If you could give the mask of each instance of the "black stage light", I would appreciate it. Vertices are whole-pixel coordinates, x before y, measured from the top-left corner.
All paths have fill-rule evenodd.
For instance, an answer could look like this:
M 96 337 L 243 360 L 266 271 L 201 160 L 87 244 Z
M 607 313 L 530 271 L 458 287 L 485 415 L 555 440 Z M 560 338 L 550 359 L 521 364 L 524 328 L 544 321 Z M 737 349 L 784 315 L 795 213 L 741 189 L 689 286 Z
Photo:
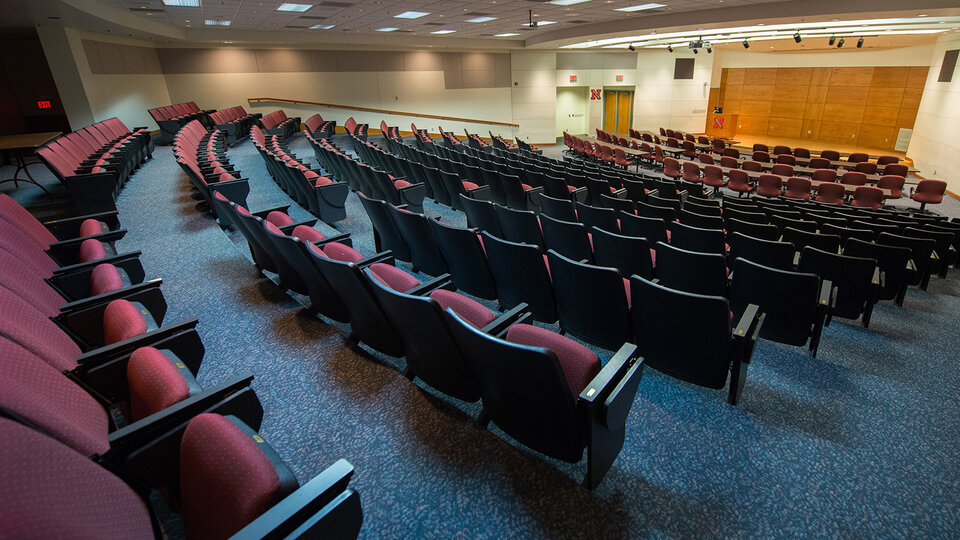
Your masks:
M 793 36 L 793 40 L 794 38 L 795 42 L 800 43 L 802 40 L 802 38 L 799 32 L 796 32 Z

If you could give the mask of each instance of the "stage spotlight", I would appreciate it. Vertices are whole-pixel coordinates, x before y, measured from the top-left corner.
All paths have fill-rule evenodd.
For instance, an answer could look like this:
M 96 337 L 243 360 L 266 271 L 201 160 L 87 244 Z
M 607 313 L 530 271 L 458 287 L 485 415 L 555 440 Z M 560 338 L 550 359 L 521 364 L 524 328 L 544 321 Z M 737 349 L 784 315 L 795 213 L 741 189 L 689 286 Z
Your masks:
M 668 45 L 667 50 L 672 53 L 673 51 L 673 49 L 671 45 Z
M 837 46 L 838 48 L 842 48 L 845 42 L 844 38 L 840 38 L 837 44 Z
M 864 38 L 862 37 L 860 37 L 857 43 L 856 47 L 858 48 L 862 48 L 864 43 Z
M 829 39 L 828 43 L 830 47 L 831 46 L 835 45 L 836 41 L 836 37 L 832 35 Z
M 712 54 L 712 48 L 709 47 L 707 48 L 706 49 L 708 53 L 708 54 Z M 861 40 L 862 42 L 862 39 Z
M 742 43 L 742 44 L 745 49 L 749 49 L 750 46 L 748 41 L 746 38 Z
M 634 51 L 636 50 L 633 44 L 631 42 L 628 46 L 628 48 L 630 51 Z
M 693 49 L 693 52 L 695 55 L 698 54 L 699 50 L 698 52 L 698 49 Z
M 802 38 L 798 30 L 793 36 L 793 40 L 794 38 L 795 42 L 800 43 L 802 40 Z

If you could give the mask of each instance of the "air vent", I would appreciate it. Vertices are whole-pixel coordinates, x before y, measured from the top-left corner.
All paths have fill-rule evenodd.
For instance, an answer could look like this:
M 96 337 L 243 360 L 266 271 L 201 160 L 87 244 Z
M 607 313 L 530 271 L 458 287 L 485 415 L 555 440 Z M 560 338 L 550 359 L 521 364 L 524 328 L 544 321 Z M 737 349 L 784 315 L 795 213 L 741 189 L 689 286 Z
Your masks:
M 493 14 L 486 12 L 471 12 L 469 13 L 465 13 L 464 16 L 469 17 L 491 16 Z
M 323 20 L 327 18 L 328 17 L 318 16 L 302 16 L 298 18 L 300 19 L 309 20 Z
M 356 4 L 351 3 L 331 1 L 326 1 L 321 4 L 320 7 L 339 7 L 341 8 L 350 7 Z
M 434 22 L 426 22 L 428 23 L 423 23 L 424 25 L 433 26 L 444 26 L 448 25 L 446 23 Z
M 138 13 L 163 13 L 164 11 L 163 9 L 153 8 L 128 8 L 132 11 Z
M 583 20 L 573 20 L 571 21 L 565 21 L 569 24 L 581 24 L 588 23 L 591 21 Z

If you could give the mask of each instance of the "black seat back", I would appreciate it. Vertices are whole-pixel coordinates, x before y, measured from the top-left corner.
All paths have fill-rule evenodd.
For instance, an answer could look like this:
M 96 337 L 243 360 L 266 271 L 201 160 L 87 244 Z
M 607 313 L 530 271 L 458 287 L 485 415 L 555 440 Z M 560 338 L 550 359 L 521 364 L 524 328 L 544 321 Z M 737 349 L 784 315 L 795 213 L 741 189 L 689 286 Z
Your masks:
M 836 254 L 809 247 L 802 250 L 798 271 L 817 274 L 821 279 L 830 280 L 836 291 L 834 300 L 835 306 L 831 308 L 831 313 L 836 316 L 853 319 L 857 318 L 862 314 L 869 301 L 875 300 L 876 289 L 879 284 L 879 276 L 874 281 L 874 274 L 877 268 L 877 260 Z
M 764 338 L 792 345 L 805 345 L 814 331 L 818 308 L 820 280 L 816 274 L 786 271 L 764 266 L 742 258 L 734 261 L 731 291 L 731 303 L 735 321 L 741 316 L 749 304 L 756 304 L 766 316 L 760 334 Z
M 725 236 L 722 229 L 714 229 L 700 228 L 680 223 L 675 222 L 667 224 L 670 232 L 670 244 L 681 249 L 698 252 L 705 253 L 725 254 Z
M 578 202 L 576 206 L 578 221 L 583 224 L 588 228 L 595 227 L 614 233 L 620 233 L 615 210 L 608 208 L 601 208 L 588 205 Z
M 484 231 L 481 235 L 486 252 L 490 270 L 496 282 L 499 300 L 504 308 L 509 309 L 526 302 L 535 320 L 552 323 L 558 319 L 557 304 L 551 282 L 550 275 L 542 249 L 535 245 L 510 242 L 493 236 Z
M 879 299 L 902 301 L 902 294 L 906 289 L 913 275 L 912 271 L 908 269 L 908 264 L 911 259 L 911 252 L 909 248 L 889 245 L 882 245 L 851 237 L 846 243 L 844 249 L 844 255 L 861 258 L 869 258 L 877 261 L 880 269 L 884 274 L 884 281 L 878 292 Z
M 762 265 L 783 270 L 793 270 L 796 248 L 790 243 L 753 237 L 740 232 L 736 232 L 727 238 L 730 248 L 730 259 L 743 258 Z
M 573 260 L 591 262 L 593 258 L 593 253 L 587 227 L 583 223 L 562 221 L 541 214 L 540 220 L 545 248 L 549 250 L 553 250 Z
M 574 204 L 569 198 L 556 198 L 543 194 L 539 194 L 541 215 L 545 215 L 562 221 L 573 222 L 578 221 Z
M 435 241 L 444 259 L 447 263 L 451 278 L 457 289 L 478 297 L 491 300 L 497 298 L 496 284 L 490 271 L 483 246 L 476 230 L 451 226 L 435 220 L 428 220 Z
M 631 323 L 624 280 L 617 269 L 584 264 L 565 257 L 550 249 L 547 254 L 559 309 L 560 326 L 565 331 L 592 344 L 612 350 L 618 350 L 624 342 L 631 342 Z
M 646 238 L 616 234 L 594 227 L 591 230 L 594 261 L 598 266 L 613 267 L 618 269 L 622 276 L 638 275 L 646 279 L 653 279 L 653 269 L 649 242 Z
M 801 230 L 790 227 L 785 227 L 782 232 L 782 240 L 793 244 L 798 251 L 802 251 L 804 247 L 814 247 L 821 250 L 834 253 L 839 251 L 841 239 L 839 235 L 822 234 L 814 233 Z
M 727 296 L 727 270 L 723 255 L 689 251 L 659 241 L 654 247 L 656 255 L 655 275 L 663 286 L 692 293 L 716 296 Z
M 484 200 L 473 199 L 465 195 L 461 195 L 460 199 L 463 211 L 466 214 L 468 226 L 478 228 L 481 230 L 489 232 L 496 236 L 502 236 L 499 221 L 497 217 L 494 204 L 490 201 Z
M 495 205 L 495 209 L 503 239 L 513 242 L 527 243 L 543 247 L 543 240 L 539 224 L 535 213 L 531 211 L 519 210 L 512 209 L 501 205 Z
M 630 279 L 633 308 L 633 325 L 639 352 L 649 364 L 658 370 L 680 379 L 711 388 L 724 388 L 729 371 L 729 346 L 731 331 L 730 308 L 726 299 L 721 296 L 706 296 L 670 289 L 635 276 Z M 696 339 L 690 339 L 690 331 L 696 328 Z
M 660 218 L 639 216 L 620 211 L 618 215 L 620 221 L 621 233 L 626 236 L 639 237 L 645 238 L 652 244 L 659 242 L 667 242 L 666 223 Z
M 392 205 L 387 205 L 387 209 L 394 221 L 404 241 L 409 248 L 414 269 L 433 276 L 438 276 L 448 272 L 448 265 L 440 251 L 430 229 L 427 218 L 422 214 L 410 212 L 403 209 L 399 209 Z
M 357 194 L 372 224 L 374 231 L 375 249 L 379 252 L 386 250 L 390 250 L 395 258 L 404 261 L 411 262 L 412 258 L 410 249 L 389 212 L 385 201 L 370 198 L 359 192 Z

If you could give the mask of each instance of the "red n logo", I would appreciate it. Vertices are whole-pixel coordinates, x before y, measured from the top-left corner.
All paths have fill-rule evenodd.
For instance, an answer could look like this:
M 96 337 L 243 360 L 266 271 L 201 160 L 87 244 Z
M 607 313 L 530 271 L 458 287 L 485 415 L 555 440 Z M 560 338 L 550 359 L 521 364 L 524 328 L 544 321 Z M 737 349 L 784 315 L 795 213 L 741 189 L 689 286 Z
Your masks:
M 723 128 L 724 118 L 722 117 L 715 117 L 714 122 L 714 128 L 721 129 Z

